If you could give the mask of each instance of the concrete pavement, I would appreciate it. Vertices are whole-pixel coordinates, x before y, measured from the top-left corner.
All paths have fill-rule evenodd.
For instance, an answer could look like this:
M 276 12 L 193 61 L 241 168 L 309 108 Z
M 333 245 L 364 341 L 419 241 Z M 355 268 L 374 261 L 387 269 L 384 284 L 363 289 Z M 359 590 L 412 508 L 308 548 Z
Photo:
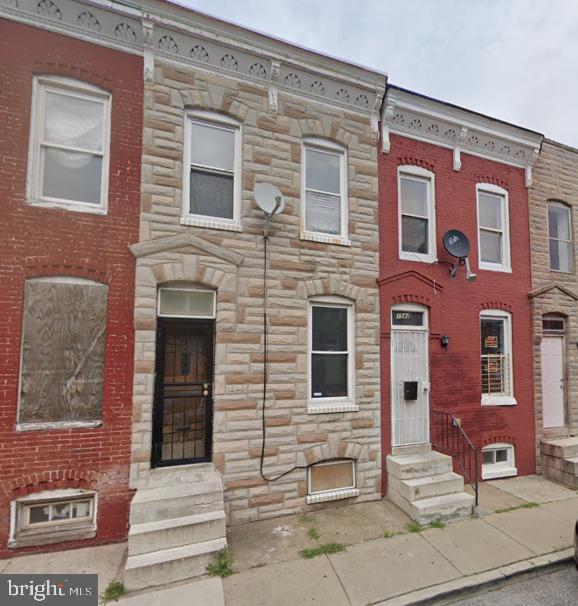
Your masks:
M 407 531 L 409 518 L 387 500 L 322 510 L 303 516 L 290 516 L 246 525 L 228 530 L 228 541 L 235 560 L 233 575 L 223 580 L 208 578 L 123 597 L 118 606 L 160 606 L 168 603 L 172 606 L 295 606 L 299 604 L 341 606 L 364 606 L 368 605 L 397 606 L 431 600 L 440 595 L 452 595 L 470 587 L 491 586 L 498 580 L 568 559 L 572 553 L 573 526 L 578 516 L 578 493 L 534 476 L 481 484 L 480 517 L 454 523 L 442 528 L 430 528 L 414 533 Z M 111 579 L 121 579 L 126 551 L 125 544 L 38 555 L 0 561 L 0 572 L 98 572 L 101 593 Z M 306 561 L 300 555 L 301 550 L 327 543 L 340 543 L 347 547 L 343 553 L 322 555 Z M 528 508 L 528 502 L 539 505 Z

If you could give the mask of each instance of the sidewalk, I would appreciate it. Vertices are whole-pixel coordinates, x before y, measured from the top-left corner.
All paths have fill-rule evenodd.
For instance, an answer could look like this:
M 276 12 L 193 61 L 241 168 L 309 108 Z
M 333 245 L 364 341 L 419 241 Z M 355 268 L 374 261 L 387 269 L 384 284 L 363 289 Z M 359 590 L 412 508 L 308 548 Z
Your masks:
M 568 559 L 572 553 L 573 528 L 578 516 L 578 493 L 534 476 L 483 483 L 480 489 L 480 517 L 418 532 L 408 532 L 409 518 L 387 500 L 319 511 L 305 516 L 292 516 L 254 523 L 230 529 L 228 539 L 235 561 L 235 574 L 223 580 L 207 578 L 148 593 L 126 597 L 111 603 L 121 606 L 224 606 L 294 606 L 299 604 L 341 606 L 387 605 L 400 606 L 466 588 L 479 586 L 521 572 Z M 0 561 L 0 572 L 13 573 L 40 572 L 98 572 L 100 593 L 113 578 L 121 578 L 127 544 L 122 544 L 49 554 L 29 556 Z M 345 552 L 303 559 L 299 552 L 329 543 L 342 544 Z
M 231 531 L 229 540 L 239 573 L 224 580 L 226 606 L 293 606 L 299 604 L 358 606 L 376 604 L 401 606 L 449 592 L 490 582 L 510 575 L 568 559 L 572 554 L 573 528 L 578 516 L 578 494 L 536 476 L 490 482 L 481 485 L 480 517 L 450 524 L 443 528 L 432 528 L 412 533 L 405 528 L 409 518 L 386 502 L 352 506 L 299 518 L 262 522 Z M 316 528 L 320 543 L 340 542 L 348 545 L 345 552 L 306 560 L 299 557 L 299 550 L 317 545 L 307 534 L 308 528 Z M 385 530 L 399 534 L 383 539 Z M 367 536 L 372 521 L 374 537 Z M 262 532 L 259 525 L 269 531 Z

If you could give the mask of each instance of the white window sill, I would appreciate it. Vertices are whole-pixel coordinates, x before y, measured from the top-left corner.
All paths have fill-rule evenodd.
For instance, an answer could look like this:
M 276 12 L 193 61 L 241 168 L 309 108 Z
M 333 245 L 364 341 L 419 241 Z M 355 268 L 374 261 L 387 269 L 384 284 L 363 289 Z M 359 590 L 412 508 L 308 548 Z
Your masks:
M 510 396 L 500 395 L 482 395 L 481 406 L 510 406 L 517 405 L 517 401 L 514 397 Z
M 501 478 L 508 477 L 517 476 L 517 468 L 510 466 L 504 466 L 493 465 L 486 467 L 482 466 L 482 479 L 485 480 Z
M 221 221 L 217 219 L 188 216 L 180 217 L 180 224 L 182 225 L 202 227 L 212 229 L 236 232 L 242 232 L 243 230 L 241 223 L 233 222 Z
M 359 489 L 355 488 L 347 488 L 345 489 L 338 489 L 330 491 L 326 491 L 321 493 L 311 494 L 306 496 L 306 503 L 311 504 L 355 497 L 359 496 Z
M 73 212 L 79 212 L 92 214 L 105 215 L 107 214 L 107 209 L 101 205 L 96 205 L 71 202 L 61 202 L 33 199 L 27 199 L 27 205 L 43 208 L 47 208 L 72 211 Z
M 54 430 L 65 429 L 88 428 L 94 428 L 102 426 L 102 420 L 97 420 L 95 421 L 47 422 L 30 423 L 30 422 L 16 424 L 16 431 L 20 432 Z
M 44 528 L 42 532 L 31 532 L 21 531 L 15 538 L 8 541 L 8 548 L 12 549 L 24 547 L 46 545 L 70 541 L 84 540 L 96 537 L 96 530 L 92 522 L 83 527 L 79 525 L 73 528 L 67 528 L 55 526 L 50 528 Z
M 352 242 L 349 239 L 338 236 L 331 235 L 304 231 L 301 231 L 300 235 L 300 239 L 310 241 L 331 244 L 350 247 Z
M 512 273 L 511 267 L 502 265 L 495 265 L 491 264 L 479 263 L 478 268 L 479 270 L 499 272 L 506 273 Z
M 432 264 L 437 262 L 437 259 L 435 255 L 424 255 L 417 253 L 412 253 L 400 251 L 399 255 L 399 259 L 401 260 L 418 262 Z
M 359 412 L 359 406 L 353 402 L 349 401 L 337 402 L 333 403 L 329 402 L 322 403 L 312 402 L 308 402 L 307 413 L 310 414 L 321 414 L 347 412 Z

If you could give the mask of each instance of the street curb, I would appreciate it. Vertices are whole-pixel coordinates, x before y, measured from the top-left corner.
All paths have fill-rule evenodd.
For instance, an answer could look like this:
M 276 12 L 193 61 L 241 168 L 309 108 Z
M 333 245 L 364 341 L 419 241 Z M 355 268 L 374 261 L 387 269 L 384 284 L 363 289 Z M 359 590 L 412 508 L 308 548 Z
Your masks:
M 461 594 L 490 585 L 494 585 L 498 582 L 508 580 L 514 577 L 560 564 L 572 561 L 574 554 L 574 548 L 569 548 L 560 551 L 536 557 L 491 570 L 415 591 L 382 601 L 372 603 L 372 606 L 405 606 L 416 605 L 425 606 L 443 598 L 457 597 Z

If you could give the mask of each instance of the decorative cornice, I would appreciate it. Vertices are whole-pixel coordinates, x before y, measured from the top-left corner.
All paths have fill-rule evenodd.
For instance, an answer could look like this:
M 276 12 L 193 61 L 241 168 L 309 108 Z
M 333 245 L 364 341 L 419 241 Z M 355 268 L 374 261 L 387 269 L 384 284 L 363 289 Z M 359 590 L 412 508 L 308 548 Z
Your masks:
M 532 166 L 538 155 L 543 138 L 541 134 L 499 121 L 485 116 L 407 91 L 394 88 L 388 88 L 382 116 L 382 147 L 384 154 L 390 151 L 390 134 L 394 133 L 407 137 L 445 147 L 453 150 L 453 169 L 458 172 L 461 168 L 461 152 L 466 153 L 525 169 L 526 188 L 531 186 Z
M 243 263 L 244 259 L 243 255 L 234 252 L 219 245 L 192 234 L 181 234 L 147 241 L 131 245 L 129 248 L 132 254 L 137 258 L 170 251 L 179 248 L 190 246 L 197 248 L 201 251 L 222 259 L 234 265 L 239 266 Z
M 115 48 L 144 56 L 144 80 L 151 83 L 154 78 L 154 64 L 156 60 L 184 65 L 198 70 L 214 72 L 269 88 L 270 113 L 278 112 L 278 91 L 306 98 L 366 115 L 371 119 L 373 136 L 377 138 L 380 105 L 387 81 L 386 75 L 310 51 L 168 2 L 127 0 L 120 3 L 113 0 L 0 0 L 0 17 L 17 21 L 98 44 Z

